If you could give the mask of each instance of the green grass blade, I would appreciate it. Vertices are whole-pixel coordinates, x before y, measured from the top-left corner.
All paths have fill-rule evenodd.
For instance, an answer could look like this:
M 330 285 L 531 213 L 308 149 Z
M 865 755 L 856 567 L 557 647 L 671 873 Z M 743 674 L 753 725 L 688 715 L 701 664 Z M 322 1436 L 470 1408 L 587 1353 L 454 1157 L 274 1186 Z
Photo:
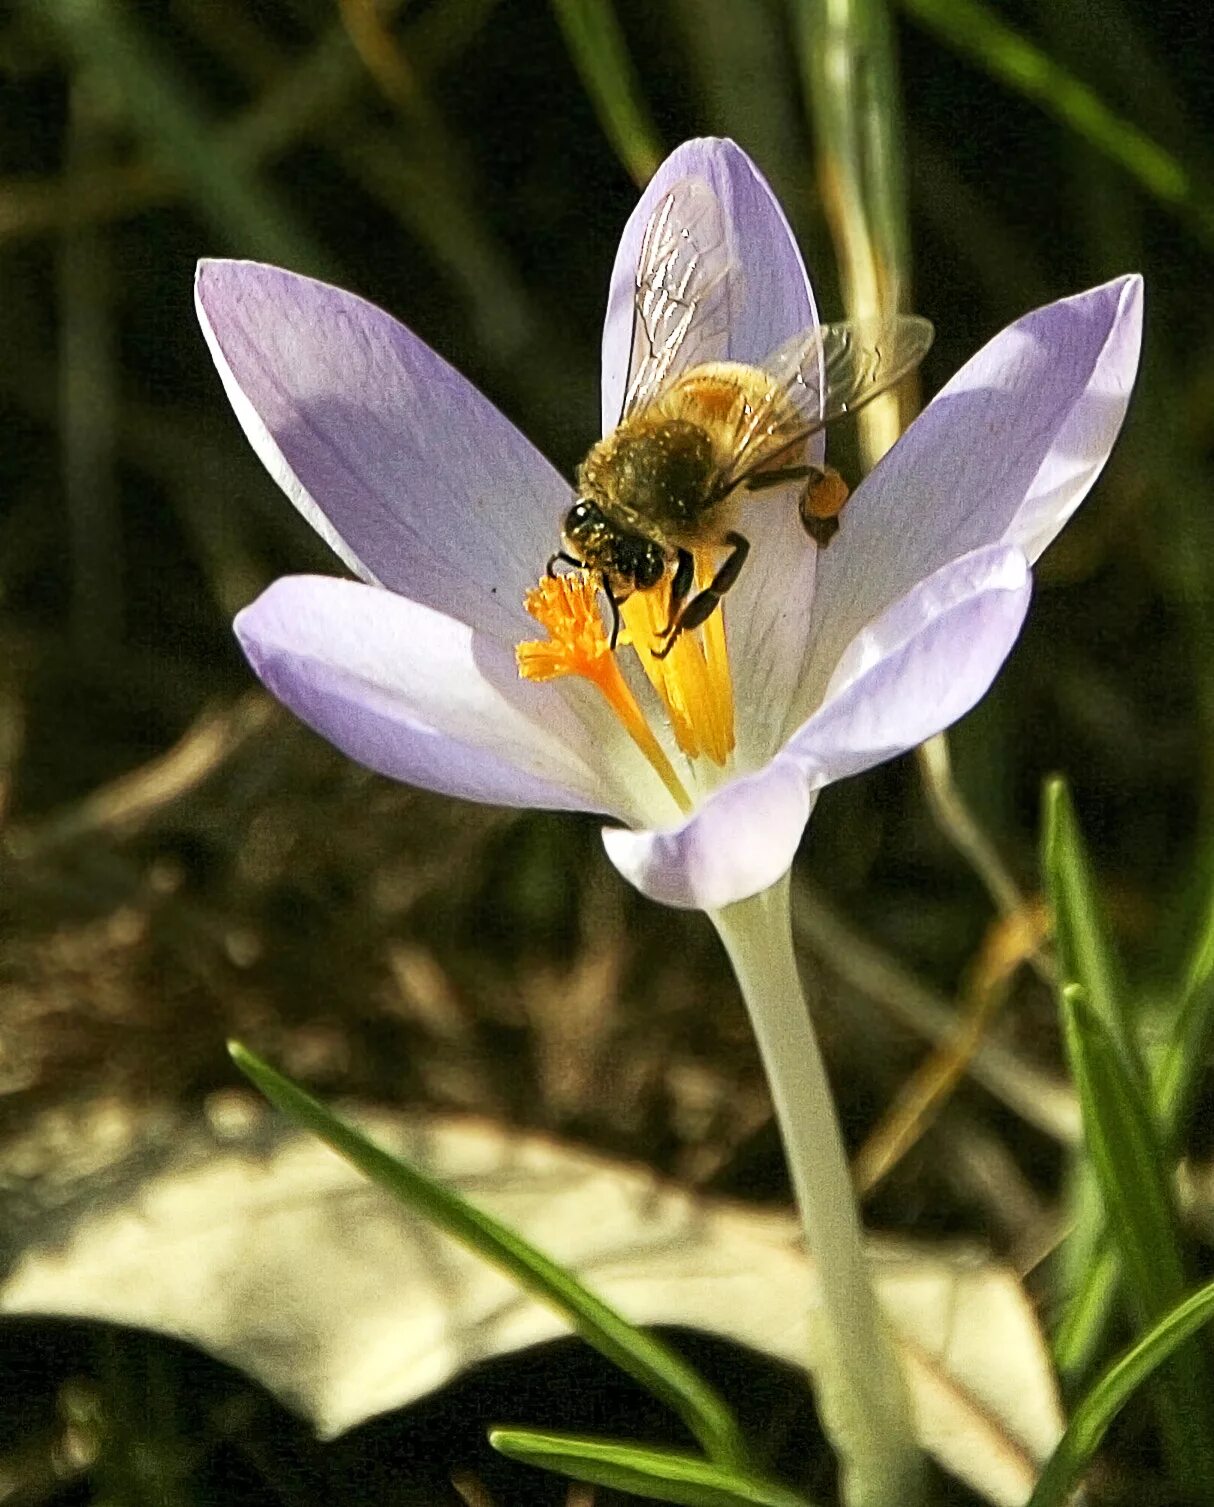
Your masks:
M 1046 782 L 1043 794 L 1041 873 L 1053 916 L 1060 990 L 1077 983 L 1113 1040 L 1127 1070 L 1141 1081 L 1142 1068 L 1132 1024 L 1127 1014 L 1126 995 L 1099 900 L 1096 882 L 1065 780 L 1056 777 Z M 1119 1274 L 1117 1253 L 1107 1239 L 1105 1203 L 1094 1183 L 1090 1166 L 1082 1159 L 1071 1167 L 1069 1195 L 1071 1228 L 1059 1256 L 1058 1285 L 1065 1306 L 1054 1344 L 1055 1359 L 1065 1384 L 1076 1385 L 1090 1364 L 1105 1332 Z
M 1175 1151 L 1206 1063 L 1214 1024 L 1214 908 L 1212 904 L 1204 925 L 1195 942 L 1176 989 L 1179 1002 L 1169 1044 L 1156 1063 L 1150 1084 L 1160 1135 L 1166 1147 Z M 1120 1275 L 1117 1254 L 1108 1241 L 1101 1204 L 1099 1235 L 1090 1214 L 1081 1214 L 1076 1221 L 1076 1234 L 1068 1240 L 1068 1260 L 1076 1275 L 1072 1282 L 1063 1284 L 1071 1295 L 1054 1340 L 1055 1360 L 1064 1383 L 1075 1383 L 1088 1371 L 1107 1329 L 1108 1317 Z
M 1212 895 L 1205 921 L 1184 970 L 1178 994 L 1179 1004 L 1169 1046 L 1159 1063 L 1155 1079 L 1155 1092 L 1162 1125 L 1169 1140 L 1174 1142 L 1181 1133 L 1198 1084 L 1205 1071 L 1214 1024 L 1214 899 Z
M 1053 1338 L 1053 1356 L 1066 1396 L 1072 1395 L 1097 1359 L 1107 1332 L 1110 1313 L 1119 1288 L 1121 1271 L 1117 1253 L 1110 1242 L 1102 1204 L 1098 1208 L 1098 1221 L 1084 1220 L 1084 1228 L 1093 1232 L 1082 1243 L 1086 1265 L 1080 1268 L 1077 1252 L 1070 1248 L 1072 1237 L 1068 1236 L 1066 1273 L 1061 1281 L 1065 1296 L 1065 1306 Z M 1089 1191 L 1096 1192 L 1088 1177 L 1085 1182 Z
M 1214 1318 L 1214 1283 L 1210 1283 L 1171 1309 L 1147 1334 L 1111 1365 L 1076 1406 L 1063 1437 L 1044 1469 L 1028 1507 L 1064 1507 L 1095 1454 L 1109 1426 L 1139 1387 L 1205 1324 Z
M 1120 1257 L 1127 1295 L 1141 1327 L 1154 1324 L 1183 1298 L 1185 1277 L 1168 1163 L 1141 1080 L 1126 1063 L 1105 1021 L 1086 1001 L 1080 988 L 1069 985 L 1062 993 L 1065 1044 L 1079 1094 L 1088 1154 L 1109 1220 L 1113 1243 Z M 1178 1352 L 1159 1381 L 1157 1404 L 1165 1450 L 1175 1481 L 1200 1496 L 1214 1484 L 1214 1397 L 1202 1354 L 1193 1346 Z
M 1096 883 L 1066 782 L 1060 776 L 1047 780 L 1044 791 L 1042 871 L 1054 919 L 1059 974 L 1062 985 L 1080 984 L 1089 1007 L 1097 1013 L 1133 1071 L 1141 1074 L 1142 1067 L 1119 968 L 1101 909 Z
M 606 1440 L 509 1428 L 491 1429 L 488 1440 L 501 1454 L 523 1463 L 538 1466 L 584 1482 L 634 1494 L 639 1497 L 699 1507 L 807 1507 L 806 1499 L 780 1483 L 727 1469 L 683 1452 Z
M 611 0 L 552 0 L 553 8 L 575 66 L 594 105 L 597 116 L 612 147 L 637 185 L 643 187 L 658 167 L 662 156 L 657 134 L 650 120 Z
M 748 1455 L 738 1424 L 719 1395 L 671 1350 L 630 1323 L 582 1286 L 576 1278 L 506 1227 L 418 1169 L 378 1147 L 240 1044 L 233 1042 L 228 1045 L 234 1063 L 278 1109 L 353 1164 L 365 1177 L 514 1279 L 519 1285 L 563 1316 L 584 1340 L 677 1412 L 709 1457 L 723 1466 L 742 1468 Z
M 906 12 L 957 51 L 1077 133 L 1131 175 L 1147 192 L 1183 217 L 1207 245 L 1214 245 L 1214 196 L 1209 187 L 1196 181 L 1183 164 L 1132 123 L 1121 118 L 1092 89 L 977 0 L 901 0 Z
M 1046 784 L 1044 808 L 1042 866 L 1055 917 L 1059 972 L 1063 985 L 1077 982 L 1112 1036 L 1131 1071 L 1141 1079 L 1144 1071 L 1127 1005 L 1125 989 L 1103 917 L 1092 871 L 1065 781 L 1056 778 Z M 1103 1200 L 1092 1198 L 1080 1170 L 1077 1176 L 1074 1225 L 1064 1248 L 1062 1285 L 1068 1303 L 1054 1342 L 1055 1358 L 1064 1382 L 1075 1383 L 1088 1369 L 1104 1336 L 1119 1276 L 1118 1248 L 1107 1241 Z M 1208 988 L 1214 965 L 1214 915 L 1196 944 L 1181 990 L 1177 1023 L 1170 1048 L 1156 1069 L 1150 1097 L 1163 1146 L 1171 1147 L 1205 1059 L 1205 1048 L 1214 1019 L 1214 991 Z

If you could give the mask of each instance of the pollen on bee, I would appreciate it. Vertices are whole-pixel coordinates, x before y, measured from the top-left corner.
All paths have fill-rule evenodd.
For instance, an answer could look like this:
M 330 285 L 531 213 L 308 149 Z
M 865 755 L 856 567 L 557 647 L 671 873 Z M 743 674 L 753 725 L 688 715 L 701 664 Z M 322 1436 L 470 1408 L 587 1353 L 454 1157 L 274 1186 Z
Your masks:
M 822 475 L 807 488 L 801 505 L 803 514 L 820 519 L 836 518 L 849 498 L 849 488 L 839 472 L 830 467 L 824 467 Z

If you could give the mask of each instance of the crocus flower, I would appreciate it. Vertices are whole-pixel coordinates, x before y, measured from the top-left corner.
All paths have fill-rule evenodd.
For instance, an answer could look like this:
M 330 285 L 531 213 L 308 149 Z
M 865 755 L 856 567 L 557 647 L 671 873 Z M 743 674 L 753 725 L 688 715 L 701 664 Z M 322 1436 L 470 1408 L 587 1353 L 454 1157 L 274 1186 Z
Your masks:
M 479 801 L 606 813 L 621 824 L 605 830 L 606 849 L 619 870 L 650 896 L 675 906 L 718 907 L 764 890 L 788 869 L 820 788 L 913 747 L 963 715 L 985 692 L 1022 626 L 1033 561 L 1079 504 L 1102 467 L 1121 424 L 1140 349 L 1141 280 L 1129 276 L 1031 313 L 996 337 L 953 378 L 852 496 L 830 548 L 820 550 L 803 532 L 788 494 L 753 501 L 744 518 L 753 553 L 721 611 L 665 661 L 654 661 L 643 640 L 666 616 L 660 593 L 637 594 L 625 610 L 627 646 L 611 654 L 593 591 L 579 583 L 538 585 L 574 491 L 486 399 L 390 315 L 336 288 L 253 262 L 207 261 L 198 268 L 196 307 L 229 397 L 252 444 L 282 488 L 359 580 L 292 576 L 275 583 L 235 622 L 252 667 L 276 696 L 352 758 L 390 777 Z M 701 342 L 696 358 L 755 363 L 818 318 L 802 260 L 772 193 L 748 157 L 729 141 L 701 140 L 680 147 L 658 171 L 626 226 L 614 266 L 603 340 L 603 430 L 618 418 L 630 349 L 635 267 L 646 223 L 675 181 L 699 176 L 717 192 L 731 255 L 728 325 Z
M 359 580 L 296 576 L 278 581 L 238 617 L 235 629 L 256 672 L 278 698 L 355 760 L 394 778 L 481 801 L 607 813 L 606 849 L 619 870 L 654 899 L 709 911 L 732 961 L 758 1037 L 819 1287 L 812 1361 L 824 1423 L 839 1449 L 846 1501 L 861 1506 L 916 1501 L 921 1468 L 898 1366 L 870 1287 L 845 1152 L 796 970 L 784 880 L 820 788 L 915 746 L 965 714 L 985 692 L 1016 638 L 1029 602 L 1029 567 L 1074 511 L 1103 466 L 1123 419 L 1140 349 L 1142 281 L 1129 276 L 1031 313 L 996 337 L 955 376 L 855 492 L 827 549 L 805 535 L 790 488 L 752 500 L 743 516 L 752 554 L 720 610 L 657 658 L 669 588 L 635 593 L 622 607 L 623 630 L 614 649 L 592 580 L 544 575 L 575 493 L 506 419 L 440 358 L 386 314 L 352 295 L 268 266 L 206 261 L 196 281 L 199 316 L 225 387 L 248 437 L 282 488 Z M 803 264 L 779 207 L 753 164 L 733 143 L 708 140 L 684 145 L 660 168 L 626 227 L 613 270 L 603 341 L 603 432 L 615 426 L 629 375 L 636 269 L 646 227 L 676 182 L 699 178 L 716 192 L 729 272 L 694 343 L 696 361 L 756 363 L 818 322 Z M 701 584 L 719 561 L 696 557 Z M 820 434 L 806 459 L 822 461 Z

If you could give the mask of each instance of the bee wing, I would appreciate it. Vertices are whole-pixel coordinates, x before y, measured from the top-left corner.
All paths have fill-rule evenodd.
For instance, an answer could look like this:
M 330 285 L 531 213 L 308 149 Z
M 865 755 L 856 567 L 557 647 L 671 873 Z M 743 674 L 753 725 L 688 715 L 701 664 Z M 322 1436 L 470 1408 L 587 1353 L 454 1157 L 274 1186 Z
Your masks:
M 798 447 L 832 420 L 854 412 L 893 387 L 919 365 L 935 337 L 932 324 L 921 316 L 895 315 L 884 319 L 835 322 L 802 332 L 773 353 L 761 366 L 771 379 L 770 386 L 740 426 L 725 484 L 733 487 L 756 468 L 795 463 Z
M 728 333 L 726 275 L 741 275 L 730 262 L 722 214 L 715 193 L 703 179 L 689 178 L 677 182 L 661 201 L 646 227 L 636 270 L 632 343 L 621 420 L 646 407 L 673 378 L 691 366 L 722 357 Z

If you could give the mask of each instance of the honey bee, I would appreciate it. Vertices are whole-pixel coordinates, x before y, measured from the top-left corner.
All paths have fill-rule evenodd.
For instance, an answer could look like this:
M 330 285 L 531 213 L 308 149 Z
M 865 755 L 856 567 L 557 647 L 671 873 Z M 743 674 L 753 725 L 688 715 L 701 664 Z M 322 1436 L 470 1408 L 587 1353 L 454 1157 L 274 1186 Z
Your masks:
M 720 206 L 712 189 L 700 178 L 687 178 L 670 189 L 647 224 L 636 269 L 631 352 L 618 426 L 593 447 L 577 470 L 577 500 L 564 518 L 561 549 L 548 560 L 550 573 L 560 561 L 596 574 L 612 610 L 612 647 L 620 630 L 618 606 L 631 592 L 656 589 L 671 570 L 669 617 L 657 657 L 667 655 L 680 633 L 702 626 L 738 578 L 751 546 L 736 526 L 742 501 L 798 482 L 800 522 L 819 548 L 828 546 L 849 491 L 836 470 L 807 462 L 806 443 L 820 429 L 893 387 L 921 361 L 931 344 L 933 327 L 923 318 L 898 315 L 882 321 L 833 323 L 806 329 L 755 366 L 714 359 L 727 338 L 729 287 L 735 287 L 742 270 L 730 262 Z M 729 551 L 708 585 L 692 596 L 696 551 Z

